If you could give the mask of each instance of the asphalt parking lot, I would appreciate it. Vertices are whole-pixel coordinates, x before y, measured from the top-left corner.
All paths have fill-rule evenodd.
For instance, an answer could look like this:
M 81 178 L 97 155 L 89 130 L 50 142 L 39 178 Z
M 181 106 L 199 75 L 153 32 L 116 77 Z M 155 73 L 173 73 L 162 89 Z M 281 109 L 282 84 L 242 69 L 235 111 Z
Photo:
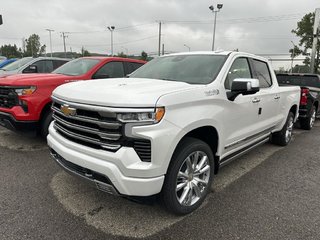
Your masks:
M 178 217 L 166 212 L 157 201 L 146 204 L 137 203 L 100 192 L 76 178 L 65 173 L 50 158 L 46 144 L 42 139 L 25 137 L 0 128 L 0 239 L 118 239 L 137 238 L 160 239 L 320 239 L 320 217 L 320 156 L 319 158 L 320 126 L 319 120 L 314 129 L 310 131 L 295 130 L 294 138 L 290 145 L 284 148 L 268 144 L 263 145 L 223 168 L 214 181 L 211 193 L 201 208 L 188 216 Z

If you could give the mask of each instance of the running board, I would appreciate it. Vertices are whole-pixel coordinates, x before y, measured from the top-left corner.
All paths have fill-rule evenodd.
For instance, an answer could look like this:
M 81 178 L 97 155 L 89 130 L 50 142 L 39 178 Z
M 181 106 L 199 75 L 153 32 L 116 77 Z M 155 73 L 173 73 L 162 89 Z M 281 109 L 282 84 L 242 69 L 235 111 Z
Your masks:
M 245 154 L 254 148 L 265 143 L 269 141 L 269 136 L 267 136 L 267 137 L 252 144 L 247 146 L 246 147 L 231 154 L 223 159 L 220 160 L 220 167 L 222 167 L 226 165 L 237 158 Z

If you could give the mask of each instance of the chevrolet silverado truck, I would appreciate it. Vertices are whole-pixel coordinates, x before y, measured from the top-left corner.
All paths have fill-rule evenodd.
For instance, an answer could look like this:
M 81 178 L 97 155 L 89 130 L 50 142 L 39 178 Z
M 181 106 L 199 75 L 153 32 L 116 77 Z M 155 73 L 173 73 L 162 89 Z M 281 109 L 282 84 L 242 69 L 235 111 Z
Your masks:
M 221 52 L 205 52 L 181 53 L 159 57 L 138 69 L 127 78 L 70 83 L 59 87 L 54 91 L 52 97 L 53 121 L 49 128 L 48 143 L 52 155 L 56 162 L 66 170 L 92 182 L 98 189 L 118 195 L 135 197 L 159 195 L 169 211 L 178 214 L 187 214 L 199 207 L 210 190 L 214 175 L 218 173 L 219 168 L 244 153 L 259 145 L 268 141 L 284 146 L 291 141 L 293 124 L 297 118 L 300 98 L 300 88 L 293 86 L 279 87 L 272 67 L 265 58 L 245 53 L 225 51 Z
M 320 99 L 320 75 L 314 74 L 289 73 L 288 73 L 281 73 L 277 75 L 277 79 L 280 85 L 293 85 L 300 86 L 301 90 L 301 94 L 299 112 L 299 119 L 301 128 L 307 130 L 311 130 L 314 125 L 316 118 L 320 113 L 319 105 Z
M 123 77 L 132 72 L 145 63 L 144 61 L 123 58 L 109 57 L 85 57 L 71 61 L 57 69 L 52 74 L 19 74 L 0 78 L 0 125 L 12 130 L 22 132 L 33 135 L 39 132 L 42 136 L 46 137 L 48 133 L 48 129 L 49 125 L 52 120 L 51 103 L 51 95 L 53 90 L 59 85 L 73 81 L 85 80 L 101 78 L 112 78 Z

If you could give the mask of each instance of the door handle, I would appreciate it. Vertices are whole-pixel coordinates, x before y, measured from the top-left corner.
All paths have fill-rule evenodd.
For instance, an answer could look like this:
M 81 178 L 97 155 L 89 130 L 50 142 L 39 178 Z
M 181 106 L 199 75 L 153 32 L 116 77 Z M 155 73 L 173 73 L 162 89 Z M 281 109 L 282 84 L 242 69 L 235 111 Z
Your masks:
M 260 99 L 259 98 L 255 98 L 251 101 L 254 103 L 256 103 L 260 102 Z
M 281 96 L 277 95 L 273 98 L 276 100 L 280 99 L 280 97 Z

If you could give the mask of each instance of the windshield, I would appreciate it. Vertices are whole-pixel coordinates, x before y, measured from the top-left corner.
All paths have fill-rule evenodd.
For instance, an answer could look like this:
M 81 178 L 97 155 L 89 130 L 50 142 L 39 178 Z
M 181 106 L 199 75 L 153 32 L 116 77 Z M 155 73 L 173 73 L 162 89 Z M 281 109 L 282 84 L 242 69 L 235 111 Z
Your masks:
M 67 63 L 56 69 L 53 73 L 68 75 L 77 76 L 87 73 L 90 69 L 98 63 L 99 63 L 99 60 L 95 59 L 76 59 Z
M 169 56 L 156 58 L 140 68 L 130 75 L 130 78 L 146 78 L 166 80 L 173 81 L 177 81 L 184 82 L 192 84 L 207 84 L 211 82 L 215 79 L 219 72 L 227 57 L 228 56 L 218 55 L 177 55 L 175 56 Z
M 31 57 L 25 57 L 27 58 L 23 58 L 11 63 L 7 65 L 2 68 L 1 69 L 1 70 L 8 71 L 12 71 L 18 69 L 31 61 L 32 61 L 33 58 Z

